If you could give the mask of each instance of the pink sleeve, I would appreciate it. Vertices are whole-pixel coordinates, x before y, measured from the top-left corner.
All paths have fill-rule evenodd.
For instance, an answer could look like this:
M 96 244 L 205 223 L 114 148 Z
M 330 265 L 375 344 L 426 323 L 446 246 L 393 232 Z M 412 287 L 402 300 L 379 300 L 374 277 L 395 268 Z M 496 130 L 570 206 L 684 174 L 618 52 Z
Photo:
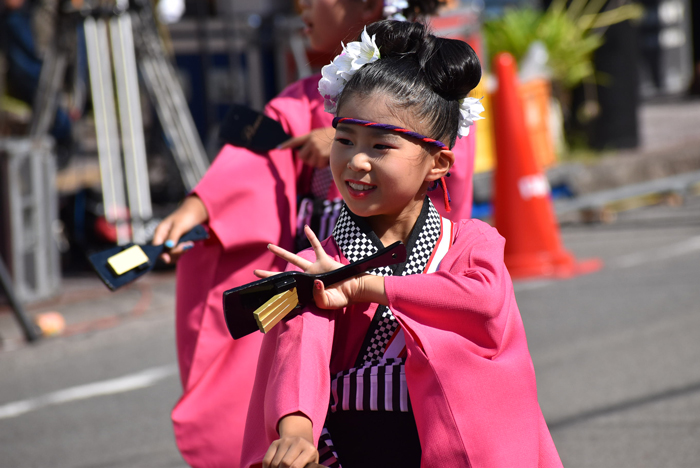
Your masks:
M 296 207 L 291 205 L 296 196 L 294 161 L 290 150 L 272 151 L 267 155 L 257 154 L 242 148 L 225 145 L 205 175 L 192 192 L 200 198 L 206 207 L 209 217 L 209 226 L 227 251 L 255 244 L 281 243 L 287 245 L 293 234 L 293 218 Z
M 280 419 L 289 414 L 299 411 L 305 414 L 314 424 L 314 438 L 317 444 L 325 419 L 330 397 L 330 375 L 329 370 L 334 333 L 333 318 L 334 311 L 321 310 L 312 305 L 307 305 L 298 315 L 277 325 L 274 338 L 269 334 L 263 339 L 274 340 L 276 349 L 270 372 L 265 404 L 265 425 L 276 428 Z M 314 261 L 316 256 L 310 248 L 299 253 L 301 257 Z M 299 267 L 289 264 L 286 271 L 301 271 Z M 321 243 L 325 246 L 333 242 L 328 239 Z
M 319 311 L 313 312 L 308 310 L 301 314 L 277 325 L 264 336 L 258 361 L 253 390 L 246 420 L 241 463 L 242 468 L 259 465 L 271 443 L 279 439 L 278 428 L 279 421 L 286 415 L 301 412 L 313 422 L 314 443 L 318 445 L 330 398 L 330 380 L 329 365 L 333 339 L 333 322 L 329 319 L 330 314 Z
M 410 324 L 424 325 L 436 329 L 451 330 L 466 338 L 480 349 L 495 349 L 499 346 L 507 319 L 509 308 L 504 306 L 512 288 L 509 276 L 503 262 L 503 250 L 505 241 L 496 230 L 477 220 L 461 221 L 454 244 L 435 273 L 385 278 L 386 293 L 392 310 L 416 334 L 421 332 Z
M 323 111 L 323 102 L 318 91 L 318 81 L 321 75 L 315 75 L 302 80 L 298 81 L 288 87 L 267 105 L 265 111 L 267 115 L 280 122 L 287 133 L 293 136 L 305 135 L 313 129 L 323 127 L 331 127 L 332 115 Z
M 205 175 L 192 192 L 202 200 L 209 215 L 209 225 L 227 251 L 237 248 L 244 248 L 252 243 L 262 244 L 273 243 L 287 246 L 294 231 L 293 222 L 296 211 L 296 180 L 302 166 L 295 159 L 291 150 L 274 150 L 264 154 L 259 154 L 243 148 L 226 145 L 221 150 Z M 294 137 L 307 133 L 312 129 L 315 104 L 307 97 L 308 87 L 304 82 L 297 82 L 286 89 L 266 106 L 266 114 L 281 122 L 286 131 Z
M 330 374 L 329 369 L 334 333 L 334 311 L 323 311 L 313 307 L 307 307 L 295 317 L 280 323 L 264 336 L 258 363 L 254 388 L 247 416 L 241 467 L 253 466 L 261 461 L 270 444 L 279 438 L 277 430 L 280 419 L 292 413 L 303 412 L 313 423 L 314 440 L 317 445 L 324 424 L 330 397 Z M 298 255 L 313 260 L 313 251 L 307 249 Z M 300 270 L 290 264 L 286 270 Z M 322 243 L 328 245 L 328 240 Z
M 303 412 L 313 423 L 314 441 L 318 442 L 326 415 L 330 396 L 330 376 L 329 369 L 333 339 L 333 323 L 330 318 L 333 313 L 313 308 L 277 326 L 278 330 L 273 337 L 264 339 L 274 339 L 276 344 L 276 353 L 271 368 L 265 402 L 265 425 L 269 428 L 276 428 L 281 418 L 292 413 Z

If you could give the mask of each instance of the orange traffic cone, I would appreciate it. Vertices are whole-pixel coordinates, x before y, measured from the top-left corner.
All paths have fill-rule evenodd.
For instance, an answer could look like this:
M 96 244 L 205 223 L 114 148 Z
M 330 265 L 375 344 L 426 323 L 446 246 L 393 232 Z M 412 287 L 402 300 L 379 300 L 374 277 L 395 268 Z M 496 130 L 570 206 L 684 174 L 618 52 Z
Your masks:
M 494 188 L 494 225 L 506 239 L 505 262 L 513 278 L 541 277 L 569 277 L 598 270 L 602 267 L 602 262 L 597 259 L 579 262 L 563 247 L 550 198 L 550 187 L 547 179 L 539 168 L 527 133 L 524 113 L 518 92 L 517 66 L 513 57 L 506 53 L 500 53 L 494 60 L 495 73 L 498 80 L 498 89 L 494 97 L 494 123 L 497 159 Z

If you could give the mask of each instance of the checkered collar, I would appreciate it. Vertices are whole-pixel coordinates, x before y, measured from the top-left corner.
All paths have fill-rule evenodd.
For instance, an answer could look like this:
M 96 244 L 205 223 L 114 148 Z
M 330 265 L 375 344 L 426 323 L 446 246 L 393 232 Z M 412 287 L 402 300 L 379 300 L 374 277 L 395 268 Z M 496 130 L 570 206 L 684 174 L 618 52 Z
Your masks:
M 408 256 L 404 263 L 388 267 L 381 267 L 368 272 L 378 276 L 406 275 L 423 273 L 440 236 L 441 230 L 441 216 L 429 198 L 426 197 L 420 214 L 406 245 Z M 343 254 L 350 262 L 355 262 L 373 254 L 384 247 L 378 237 L 371 229 L 364 219 L 357 216 L 348 209 L 344 204 L 333 232 L 333 238 Z

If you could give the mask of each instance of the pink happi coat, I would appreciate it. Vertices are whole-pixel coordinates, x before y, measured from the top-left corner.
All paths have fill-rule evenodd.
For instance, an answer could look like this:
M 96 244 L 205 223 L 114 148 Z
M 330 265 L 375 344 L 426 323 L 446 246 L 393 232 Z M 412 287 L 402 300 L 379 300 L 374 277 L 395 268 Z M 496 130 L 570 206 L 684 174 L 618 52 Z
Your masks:
M 495 229 L 477 220 L 468 220 L 455 225 L 454 242 L 435 273 L 384 277 L 390 307 L 404 331 L 407 348 L 405 369 L 409 393 L 421 443 L 423 468 L 467 467 L 476 468 L 546 468 L 562 466 L 537 400 L 535 375 L 520 314 L 515 299 L 511 280 L 503 261 L 504 240 Z M 355 304 L 347 308 L 330 311 L 309 307 L 300 315 L 278 325 L 266 335 L 263 341 L 253 395 L 247 421 L 242 466 L 257 466 L 272 441 L 278 439 L 277 424 L 283 416 L 300 411 L 312 420 L 316 444 L 323 427 L 329 404 L 331 375 L 352 367 L 377 304 Z M 324 244 L 325 251 L 339 262 L 348 263 L 330 237 Z M 310 259 L 314 257 L 313 251 L 304 251 L 302 255 Z
M 215 467 L 238 468 L 246 415 L 251 394 L 262 334 L 255 334 L 234 342 L 227 331 L 222 310 L 222 295 L 225 290 L 256 280 L 253 269 L 280 270 L 286 265 L 265 248 L 270 242 L 292 250 L 296 227 L 296 196 L 309 188 L 312 169 L 297 160 L 291 150 L 277 150 L 262 154 L 226 145 L 193 192 L 202 199 L 209 213 L 210 239 L 194 248 L 179 260 L 177 270 L 177 298 L 176 337 L 183 394 L 172 413 L 176 442 L 185 460 L 193 467 Z M 286 131 L 293 136 L 305 135 L 315 128 L 331 127 L 332 115 L 323 111 L 323 102 L 317 90 L 319 75 L 295 82 L 267 105 L 265 113 L 281 122 Z M 474 137 L 458 141 L 454 149 L 457 162 L 448 181 L 453 210 L 447 216 L 453 219 L 470 216 L 471 204 Z M 444 212 L 439 188 L 433 194 L 436 206 Z M 333 186 L 328 198 L 338 197 L 337 189 Z

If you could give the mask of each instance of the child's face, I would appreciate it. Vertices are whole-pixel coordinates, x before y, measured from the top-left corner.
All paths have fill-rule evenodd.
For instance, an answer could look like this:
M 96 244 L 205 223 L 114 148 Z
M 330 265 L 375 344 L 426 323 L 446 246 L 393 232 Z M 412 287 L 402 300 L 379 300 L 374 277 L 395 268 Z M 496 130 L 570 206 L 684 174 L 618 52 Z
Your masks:
M 365 25 L 381 19 L 381 10 L 377 10 L 373 5 L 384 2 L 373 0 L 299 0 L 299 6 L 301 10 L 301 16 L 306 26 L 304 30 L 310 41 L 311 48 L 319 52 L 336 53 L 340 51 L 341 41 L 346 43 L 353 40 L 358 36 Z
M 439 177 L 435 170 L 440 150 L 429 150 L 416 140 L 393 131 L 364 127 L 359 125 L 339 123 L 331 150 L 330 163 L 335 182 L 343 198 L 352 212 L 363 217 L 384 217 L 388 220 L 403 219 L 410 223 L 415 222 L 420 212 L 428 184 Z M 425 134 L 427 130 L 393 115 L 381 95 L 374 94 L 363 98 L 351 96 L 345 100 L 338 112 L 338 117 L 347 117 L 398 126 Z

